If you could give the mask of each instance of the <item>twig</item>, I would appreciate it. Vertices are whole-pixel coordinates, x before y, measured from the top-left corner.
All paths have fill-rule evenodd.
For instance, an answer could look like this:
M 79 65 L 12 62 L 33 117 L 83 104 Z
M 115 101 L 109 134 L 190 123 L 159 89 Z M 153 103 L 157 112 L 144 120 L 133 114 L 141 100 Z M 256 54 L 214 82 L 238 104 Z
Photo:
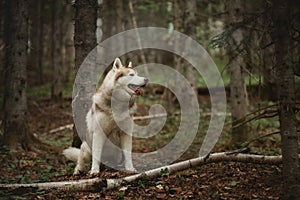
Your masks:
M 36 106 L 37 109 L 43 114 L 45 114 L 46 113 L 44 109 L 40 106 L 39 105 L 36 101 L 32 101 L 33 105 Z
M 253 112 L 248 114 L 241 118 L 233 121 L 231 123 L 234 125 L 231 127 L 236 128 L 237 128 L 251 121 L 263 118 L 270 118 L 276 116 L 278 113 L 277 109 L 275 110 L 272 109 L 272 110 L 269 108 L 277 107 L 277 104 L 269 106 L 268 106 L 257 110 Z M 260 113 L 258 113 L 262 111 L 264 112 Z M 254 117 L 249 117 L 252 116 Z M 256 114 L 257 113 L 259 114 Z
M 246 148 L 247 147 L 252 143 L 258 140 L 272 135 L 279 134 L 280 134 L 280 131 L 275 131 L 277 132 L 273 132 L 260 136 L 255 138 L 249 141 L 245 144 L 243 148 Z
M 65 130 L 66 129 L 72 129 L 73 128 L 73 124 L 66 124 L 68 125 L 64 125 L 59 127 L 43 133 L 41 134 L 45 134 L 52 133 L 50 134 Z
M 231 127 L 236 128 L 237 128 L 244 125 L 245 124 L 251 121 L 260 119 L 265 118 L 271 118 L 277 116 L 278 114 L 277 110 L 265 110 L 264 112 L 253 117 L 246 120 L 244 120 L 246 117 L 236 120 L 233 122 L 232 123 L 232 124 L 237 123 L 239 124 L 236 124 Z M 243 120 L 245 121 L 242 121 Z
M 73 124 L 68 124 L 63 126 L 62 126 L 55 129 L 50 130 L 48 133 L 55 133 L 63 130 L 68 129 L 72 130 L 73 126 Z

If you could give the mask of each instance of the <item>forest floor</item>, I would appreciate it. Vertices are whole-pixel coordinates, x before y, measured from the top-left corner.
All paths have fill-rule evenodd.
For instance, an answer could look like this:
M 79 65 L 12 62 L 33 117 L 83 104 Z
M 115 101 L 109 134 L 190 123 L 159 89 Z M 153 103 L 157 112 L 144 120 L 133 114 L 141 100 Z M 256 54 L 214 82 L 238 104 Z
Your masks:
M 39 191 L 23 193 L 17 193 L 10 191 L 0 191 L 0 199 L 279 199 L 281 195 L 282 179 L 280 165 L 255 164 L 230 163 L 225 163 L 209 164 L 152 179 L 145 179 L 134 182 L 121 189 L 117 188 L 105 191 L 97 192 L 65 192 L 57 190 L 45 191 Z M 90 177 L 89 175 L 77 176 L 72 175 L 75 164 L 67 160 L 61 155 L 61 151 L 70 145 L 72 140 L 72 130 L 68 129 L 49 134 L 49 130 L 72 123 L 71 99 L 67 98 L 59 102 L 55 102 L 48 99 L 32 100 L 29 101 L 29 126 L 32 133 L 43 142 L 52 146 L 46 151 L 26 151 L 21 150 L 9 153 L 1 146 L 0 151 L 0 183 L 28 183 L 58 181 L 64 181 Z M 172 137 L 168 133 L 173 132 L 177 128 L 172 127 L 178 122 L 175 116 L 171 124 L 162 130 L 162 136 L 152 137 L 144 141 L 133 140 L 133 150 L 137 152 L 149 152 L 164 145 L 167 139 Z M 258 147 L 253 146 L 250 153 L 256 153 L 265 154 L 266 151 L 261 151 L 267 149 L 267 154 L 272 154 L 276 155 L 280 152 L 278 138 L 276 135 L 268 138 L 257 141 Z M 196 138 L 194 142 L 185 154 L 180 157 L 178 161 L 192 158 L 197 156 L 201 142 Z M 119 172 L 103 166 L 103 171 L 97 176 L 111 178 L 120 178 L 130 174 L 124 172 Z M 229 150 L 223 146 L 228 142 L 228 135 L 223 134 L 221 139 L 213 150 L 215 152 Z M 138 106 L 141 115 L 145 114 L 146 108 Z M 224 127 L 225 132 L 228 127 Z

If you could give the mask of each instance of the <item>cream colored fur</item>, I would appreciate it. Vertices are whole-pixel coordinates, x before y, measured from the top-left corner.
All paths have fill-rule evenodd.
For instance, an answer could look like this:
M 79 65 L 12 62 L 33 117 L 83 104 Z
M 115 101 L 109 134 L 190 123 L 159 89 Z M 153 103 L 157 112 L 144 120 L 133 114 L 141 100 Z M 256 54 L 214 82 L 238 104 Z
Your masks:
M 138 76 L 136 71 L 132 67 L 132 62 L 129 63 L 128 67 L 124 67 L 121 62 L 117 57 L 114 62 L 113 67 L 106 76 L 101 86 L 94 95 L 92 101 L 93 101 L 92 106 L 86 117 L 87 129 L 88 127 L 86 141 L 84 141 L 79 149 L 72 147 L 64 150 L 63 153 L 68 159 L 77 162 L 74 172 L 74 174 L 78 174 L 84 170 L 84 164 L 92 158 L 92 166 L 90 171 L 91 175 L 100 172 L 100 166 L 102 155 L 107 152 L 109 153 L 113 153 L 113 149 L 110 142 L 120 146 L 122 150 L 124 159 L 124 166 L 127 171 L 135 171 L 132 161 L 132 157 L 131 153 L 132 149 L 132 132 L 133 122 L 128 112 L 128 105 L 133 108 L 135 96 L 136 94 L 140 94 L 139 87 L 147 84 L 148 79 Z M 116 159 L 120 160 L 120 155 L 113 154 L 116 158 Z M 110 145 L 105 145 L 106 143 L 110 143 Z

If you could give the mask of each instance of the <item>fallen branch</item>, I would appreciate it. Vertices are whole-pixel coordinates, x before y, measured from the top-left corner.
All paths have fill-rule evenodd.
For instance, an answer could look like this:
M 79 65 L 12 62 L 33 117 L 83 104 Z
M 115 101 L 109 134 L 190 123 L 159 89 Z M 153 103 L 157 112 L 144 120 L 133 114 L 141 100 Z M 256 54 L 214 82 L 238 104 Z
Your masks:
M 71 181 L 51 182 L 38 183 L 26 184 L 0 184 L 0 191 L 3 190 L 26 191 L 47 190 L 53 189 L 57 189 L 65 191 L 79 190 L 80 191 L 97 191 L 102 188 L 105 187 L 106 180 L 105 179 L 97 178 L 94 178 L 90 179 L 84 179 Z
M 160 118 L 167 117 L 167 113 L 163 113 L 159 114 L 150 115 L 142 116 L 133 116 L 133 120 L 144 120 L 149 119 Z
M 73 124 L 69 124 L 62 126 L 55 129 L 53 129 L 46 133 L 54 133 L 65 130 L 65 129 L 69 129 L 72 130 L 73 126 Z
M 199 166 L 210 163 L 227 162 L 257 163 L 264 164 L 278 164 L 282 162 L 282 156 L 266 156 L 260 155 L 244 154 L 232 152 L 222 152 L 220 153 L 215 153 L 207 156 L 196 158 L 165 166 L 147 171 L 137 174 L 118 179 L 109 179 L 99 178 L 85 179 L 73 181 L 55 182 L 42 183 L 26 184 L 0 184 L 0 190 L 14 190 L 23 191 L 57 189 L 67 191 L 99 191 L 105 189 L 111 189 L 137 180 L 146 176 L 150 178 L 161 176 L 161 172 L 167 170 L 169 174 L 188 169 L 194 167 Z

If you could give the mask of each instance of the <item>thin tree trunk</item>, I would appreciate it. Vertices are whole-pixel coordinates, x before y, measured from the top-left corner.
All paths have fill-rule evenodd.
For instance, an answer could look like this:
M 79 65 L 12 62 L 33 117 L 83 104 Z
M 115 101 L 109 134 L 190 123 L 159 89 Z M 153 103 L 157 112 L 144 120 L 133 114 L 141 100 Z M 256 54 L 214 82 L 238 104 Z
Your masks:
M 132 0 L 128 0 L 128 5 L 131 15 L 132 22 L 134 30 L 138 28 L 136 16 Z M 136 37 L 139 48 L 141 60 L 144 65 L 148 62 L 146 62 L 146 57 L 144 51 L 142 47 L 141 42 L 140 36 L 138 31 L 136 31 Z M 145 65 L 144 69 L 145 75 L 146 77 L 150 77 L 150 75 L 147 67 Z
M 233 122 L 244 118 L 247 113 L 248 109 L 248 97 L 245 82 L 245 73 L 243 69 L 243 58 L 238 51 L 240 51 L 242 48 L 243 33 L 241 29 L 236 29 L 232 34 L 230 44 L 228 47 L 228 53 L 230 57 L 230 62 L 228 66 L 228 70 L 230 75 L 230 97 L 232 120 Z M 241 1 L 236 0 L 226 1 L 226 6 L 229 13 L 228 24 L 240 22 L 241 20 L 241 13 L 243 9 Z M 235 124 L 232 124 L 232 134 L 231 145 L 239 146 L 249 138 L 248 134 L 247 125 L 241 126 L 235 128 Z
M 30 135 L 28 131 L 27 122 L 27 99 L 26 95 L 27 81 L 27 61 L 28 39 L 28 1 L 9 0 L 5 0 L 5 41 L 6 45 L 5 52 L 5 71 L 4 69 L 5 78 L 4 89 L 5 87 L 4 98 L 4 136 L 3 142 L 11 149 L 15 149 L 20 143 L 23 148 L 27 149 Z
M 173 0 L 172 3 L 172 12 L 173 18 L 174 30 L 179 31 L 183 28 L 183 20 L 182 22 L 183 16 L 183 12 L 181 8 L 183 7 L 184 3 L 183 1 L 177 0 Z M 168 109 L 166 110 L 170 113 L 173 113 L 175 108 L 174 100 L 175 100 L 173 93 L 167 88 L 169 87 L 165 87 L 164 90 L 162 97 L 161 97 L 163 101 L 164 107 Z M 182 63 L 182 58 L 174 54 L 173 59 L 173 63 L 174 67 L 179 73 L 183 74 Z M 175 39 L 174 48 L 179 49 L 178 43 Z M 179 76 L 178 78 L 177 76 L 173 78 L 176 79 L 175 82 L 178 82 Z M 172 84 L 169 79 L 167 84 L 171 84 Z M 178 87 L 178 92 L 180 87 L 181 86 L 177 85 L 175 86 Z M 163 75 L 167 76 L 167 73 Z
M 66 30 L 63 36 L 63 42 L 62 46 L 63 50 L 62 54 L 63 68 L 63 76 L 62 78 L 64 83 L 68 83 L 69 81 L 70 73 L 73 67 L 75 58 L 75 53 L 73 37 L 74 35 L 74 27 L 72 19 L 72 8 L 71 1 L 69 0 L 64 3 L 63 8 L 65 16 L 63 21 L 63 25 L 62 30 Z
M 38 39 L 39 41 L 38 52 L 37 57 L 38 55 L 38 74 L 39 84 L 43 84 L 44 83 L 43 66 L 44 48 L 44 14 L 43 12 L 45 8 L 44 4 L 45 5 L 44 1 L 39 1 L 39 6 L 38 10 L 39 16 L 40 18 L 38 27 L 39 31 Z
M 281 138 L 283 161 L 283 175 L 284 179 L 283 190 L 283 199 L 300 199 L 300 170 L 298 152 L 299 154 L 298 139 L 298 135 L 296 130 L 295 101 L 295 84 L 293 68 L 290 62 L 289 53 L 290 51 L 291 37 L 287 31 L 289 28 L 289 19 L 290 15 L 289 6 L 287 1 L 274 0 L 273 3 L 272 15 L 271 15 L 274 26 L 272 34 L 272 38 L 275 43 L 276 70 L 277 74 L 277 80 L 279 107 L 279 114 Z
M 36 83 L 35 80 L 38 80 L 39 75 L 37 74 L 38 70 L 38 58 L 39 42 L 40 28 L 40 20 L 41 20 L 40 16 L 39 9 L 41 2 L 40 0 L 31 0 L 29 1 L 30 5 L 30 22 L 29 33 L 30 47 L 29 54 L 28 71 L 32 74 L 28 74 L 30 79 L 34 80 L 33 85 L 37 85 L 37 81 Z M 33 74 L 32 75 L 32 76 L 29 75 Z
M 4 50 L 5 46 L 4 39 L 3 33 L 4 35 L 4 13 L 4 0 L 0 0 L 0 71 L 1 75 L 0 80 L 1 81 L 0 88 L 0 93 L 4 94 L 4 89 L 3 85 L 4 81 L 4 57 L 5 55 Z M 2 110 L 4 110 L 3 107 L 3 105 L 0 105 Z M 1 137 L 0 139 L 0 144 L 1 142 Z M 2 117 L 1 115 L 0 117 Z
M 264 47 L 264 49 L 262 49 L 263 65 L 262 72 L 263 76 L 262 95 L 261 95 L 263 100 L 269 100 L 276 101 L 277 97 L 276 90 L 276 84 L 275 63 L 275 59 L 274 52 L 275 54 L 274 45 L 269 45 L 271 46 Z M 263 36 L 262 42 L 264 43 L 263 47 L 264 46 L 271 43 L 271 35 L 267 32 L 265 32 Z M 266 27 L 270 24 L 270 13 L 268 12 L 263 15 L 263 19 L 262 20 Z
M 190 1 L 185 1 L 185 15 L 184 20 L 185 18 L 184 25 L 184 33 L 188 35 L 190 37 L 195 40 L 197 39 L 196 34 L 197 21 L 196 17 L 197 9 L 197 4 L 196 0 L 188 0 Z M 196 91 L 197 85 L 197 79 L 199 76 L 197 71 L 193 66 L 189 66 L 185 68 L 185 76 L 190 83 L 194 90 Z M 187 46 L 184 48 L 190 48 L 188 43 Z
M 96 37 L 97 8 L 98 4 L 97 5 L 97 0 L 75 0 L 75 31 L 74 35 L 75 57 L 75 74 L 78 70 L 86 57 L 90 52 L 94 48 L 95 48 L 97 44 Z M 81 141 L 78 135 L 76 128 L 74 124 L 73 133 L 73 141 L 72 146 L 79 147 L 81 143 Z M 85 116 L 82 116 L 82 120 L 85 120 Z
M 59 0 L 53 0 L 52 3 L 52 21 L 53 19 L 52 26 L 52 54 L 51 58 L 52 62 L 51 68 L 52 66 L 52 77 L 51 94 L 51 98 L 56 100 L 62 98 L 63 84 L 62 86 L 63 66 L 63 51 L 62 53 L 63 47 L 62 49 L 63 43 L 63 17 L 61 17 L 63 9 L 62 8 L 63 6 L 61 1 Z

